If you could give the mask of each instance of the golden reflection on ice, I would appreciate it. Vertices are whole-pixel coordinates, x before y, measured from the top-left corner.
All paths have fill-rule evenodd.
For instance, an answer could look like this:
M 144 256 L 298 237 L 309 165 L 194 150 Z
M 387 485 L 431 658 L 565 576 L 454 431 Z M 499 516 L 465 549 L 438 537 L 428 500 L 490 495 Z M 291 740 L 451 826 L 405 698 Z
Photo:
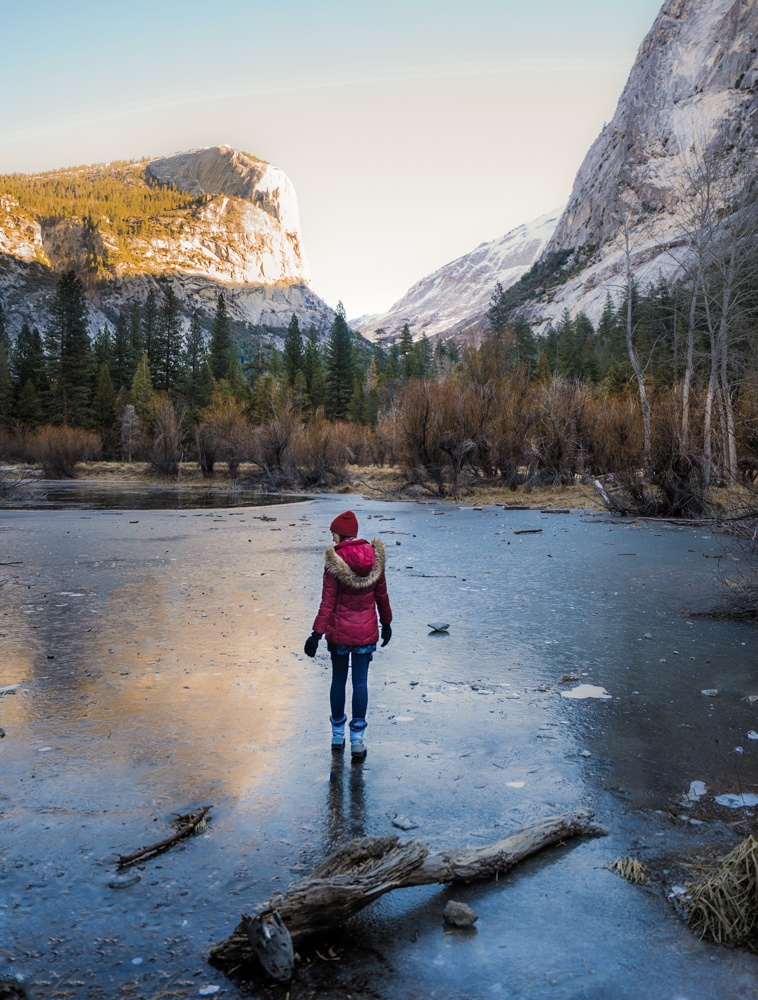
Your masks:
M 222 795 L 242 795 L 267 764 L 267 752 L 281 739 L 286 718 L 298 710 L 293 703 L 297 652 L 312 620 L 314 596 L 299 585 L 299 554 L 276 544 L 282 536 L 258 533 L 254 544 L 246 542 L 251 528 L 224 535 L 212 531 L 218 520 L 186 535 L 158 539 L 133 532 L 124 559 L 107 564 L 108 586 L 91 567 L 83 573 L 89 585 L 78 589 L 66 582 L 27 607 L 19 586 L 12 612 L 6 601 L 6 624 L 12 618 L 15 632 L 0 670 L 0 686 L 22 681 L 33 690 L 0 700 L 0 725 L 27 723 L 39 742 L 62 748 L 69 763 L 80 761 L 84 772 L 94 763 L 91 781 L 124 779 L 149 788 L 151 795 L 216 800 Z M 145 559 L 145 541 L 155 544 Z

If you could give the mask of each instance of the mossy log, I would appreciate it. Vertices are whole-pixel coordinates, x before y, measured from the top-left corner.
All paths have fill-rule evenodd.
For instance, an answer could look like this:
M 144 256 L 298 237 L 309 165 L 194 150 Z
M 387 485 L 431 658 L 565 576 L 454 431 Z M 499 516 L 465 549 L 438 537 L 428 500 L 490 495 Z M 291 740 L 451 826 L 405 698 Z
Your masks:
M 606 835 L 606 829 L 594 823 L 592 811 L 578 809 L 572 812 L 544 819 L 489 845 L 432 853 L 428 847 L 415 841 L 400 844 L 396 836 L 366 837 L 351 841 L 328 857 L 310 876 L 256 908 L 252 915 L 244 915 L 232 934 L 211 949 L 209 957 L 212 963 L 230 971 L 257 960 L 272 978 L 283 982 L 291 978 L 294 966 L 294 947 L 308 937 L 326 932 L 340 925 L 379 897 L 395 889 L 439 883 L 444 884 L 484 880 L 507 871 L 522 860 L 548 847 L 574 837 Z

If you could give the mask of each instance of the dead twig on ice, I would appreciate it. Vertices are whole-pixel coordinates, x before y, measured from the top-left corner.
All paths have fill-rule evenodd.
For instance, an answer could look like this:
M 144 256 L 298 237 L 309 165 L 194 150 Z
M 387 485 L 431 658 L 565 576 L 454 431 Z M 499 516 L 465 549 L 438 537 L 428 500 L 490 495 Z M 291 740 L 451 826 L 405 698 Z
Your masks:
M 212 808 L 212 804 L 204 807 L 195 814 L 179 817 L 179 827 L 174 834 L 160 841 L 136 851 L 128 855 L 119 856 L 117 862 L 118 868 L 123 868 L 162 852 L 193 833 L 198 832 L 198 828 Z
M 468 882 L 496 877 L 529 856 L 572 837 L 605 835 L 607 830 L 593 822 L 593 813 L 585 808 L 573 812 L 547 818 L 484 847 L 468 847 L 458 851 L 431 853 L 428 847 L 413 840 L 401 845 L 397 837 L 366 837 L 351 841 L 334 853 L 315 869 L 312 875 L 256 908 L 252 916 L 244 915 L 233 933 L 211 949 L 209 957 L 214 964 L 227 968 L 239 967 L 257 958 L 268 975 L 280 982 L 289 981 L 294 971 L 294 944 L 340 925 L 375 900 L 394 889 L 438 883 Z

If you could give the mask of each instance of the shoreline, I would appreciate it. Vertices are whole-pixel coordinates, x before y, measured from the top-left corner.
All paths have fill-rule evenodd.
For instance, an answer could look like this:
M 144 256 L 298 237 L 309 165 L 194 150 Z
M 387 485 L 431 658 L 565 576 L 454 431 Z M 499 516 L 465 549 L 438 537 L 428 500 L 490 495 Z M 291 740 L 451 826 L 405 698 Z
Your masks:
M 597 491 L 589 482 L 546 486 L 519 485 L 515 488 L 486 484 L 467 484 L 455 495 L 441 496 L 429 487 L 409 482 L 408 478 L 398 467 L 360 466 L 347 466 L 346 482 L 329 486 L 291 487 L 277 491 L 293 495 L 360 495 L 369 499 L 393 502 L 428 502 L 467 506 L 489 504 L 506 507 L 526 506 L 532 508 L 548 507 L 608 512 Z M 78 464 L 74 479 L 44 480 L 40 469 L 26 465 L 6 463 L 0 469 L 0 481 L 4 474 L 19 478 L 22 485 L 44 482 L 69 483 L 129 484 L 160 488 L 172 487 L 182 491 L 231 489 L 257 491 L 256 480 L 263 477 L 254 463 L 241 463 L 239 478 L 230 480 L 225 462 L 218 463 L 213 477 L 205 478 L 194 461 L 181 463 L 178 478 L 164 478 L 153 474 L 148 463 L 93 461 Z M 740 484 L 730 487 L 712 487 L 709 495 L 708 510 L 703 519 L 738 516 L 758 507 L 758 493 Z M 271 488 L 260 492 L 271 494 Z

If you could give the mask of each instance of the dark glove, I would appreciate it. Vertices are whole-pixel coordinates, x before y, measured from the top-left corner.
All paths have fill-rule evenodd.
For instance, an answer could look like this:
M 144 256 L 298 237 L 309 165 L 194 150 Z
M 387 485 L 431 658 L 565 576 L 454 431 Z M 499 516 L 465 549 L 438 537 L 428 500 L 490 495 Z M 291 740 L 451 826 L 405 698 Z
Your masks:
M 304 647 L 304 651 L 306 655 L 312 658 L 316 655 L 318 644 L 322 636 L 322 634 L 313 631 L 306 641 Z
M 384 624 L 381 628 L 381 636 L 382 640 L 381 645 L 383 647 L 387 645 L 390 641 L 392 636 L 392 629 L 390 624 Z

